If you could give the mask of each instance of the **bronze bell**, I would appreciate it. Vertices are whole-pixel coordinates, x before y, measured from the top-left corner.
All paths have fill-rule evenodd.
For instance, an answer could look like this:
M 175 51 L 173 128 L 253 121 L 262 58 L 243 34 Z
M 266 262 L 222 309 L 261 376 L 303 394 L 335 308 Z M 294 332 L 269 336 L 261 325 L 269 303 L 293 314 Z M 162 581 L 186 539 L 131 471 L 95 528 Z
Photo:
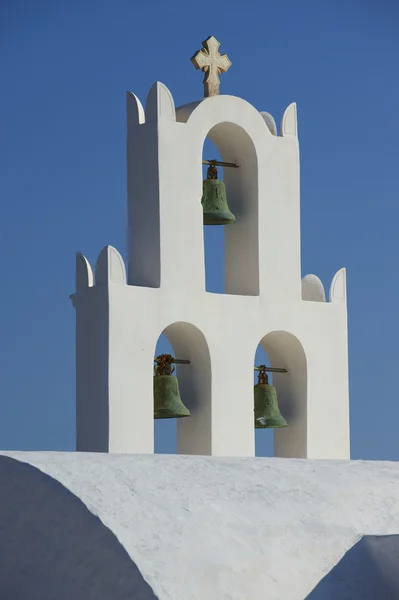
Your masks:
M 183 403 L 180 396 L 179 387 L 177 377 L 173 375 L 175 368 L 173 363 L 186 364 L 190 364 L 190 361 L 177 359 L 168 354 L 163 354 L 156 357 L 155 361 L 153 382 L 154 400 L 154 419 L 179 418 L 190 416 L 190 413 Z
M 278 405 L 276 388 L 268 383 L 267 371 L 282 372 L 287 372 L 286 369 L 281 369 L 269 368 L 264 365 L 254 368 L 259 371 L 258 378 L 258 382 L 254 387 L 254 424 L 255 428 L 278 428 L 287 427 L 287 422 L 281 414 Z
M 223 225 L 235 223 L 236 219 L 228 206 L 225 186 L 224 182 L 217 178 L 218 174 L 216 166 L 217 161 L 213 160 L 208 162 L 207 178 L 203 182 L 203 193 L 201 201 L 203 208 L 203 225 Z

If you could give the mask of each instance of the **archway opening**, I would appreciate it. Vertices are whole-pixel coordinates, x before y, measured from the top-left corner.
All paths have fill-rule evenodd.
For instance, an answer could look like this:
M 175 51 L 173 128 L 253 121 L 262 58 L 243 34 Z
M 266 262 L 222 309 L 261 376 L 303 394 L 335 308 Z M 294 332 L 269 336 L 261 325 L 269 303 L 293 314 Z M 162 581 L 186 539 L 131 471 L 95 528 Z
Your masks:
M 176 454 L 177 450 L 177 426 L 176 419 L 154 419 L 154 453 Z M 155 352 L 155 356 L 163 354 L 170 354 L 175 356 L 173 348 L 169 340 L 163 332 L 158 339 Z
M 218 293 L 225 293 L 225 261 L 224 226 L 211 226 L 203 225 L 204 252 L 205 268 L 205 283 L 207 292 Z M 203 149 L 203 160 L 214 160 L 222 161 L 221 156 L 219 151 L 213 142 L 208 138 L 206 138 Z M 218 179 L 223 181 L 224 175 L 223 168 L 218 168 Z M 207 178 L 208 165 L 203 165 L 203 181 Z
M 255 432 L 256 456 L 274 456 L 294 458 L 307 458 L 307 364 L 305 352 L 302 345 L 296 336 L 285 331 L 272 331 L 262 338 L 255 356 L 255 364 L 262 364 L 279 369 L 284 369 L 288 372 L 278 372 L 270 373 L 269 380 L 276 390 L 280 413 L 287 422 L 287 427 L 277 428 L 268 437 L 261 433 Z M 273 451 L 271 453 L 272 436 L 274 438 Z
M 260 457 L 267 457 L 274 456 L 274 428 L 255 428 L 255 456 Z M 270 367 L 270 361 L 264 349 L 261 344 L 259 344 L 255 354 L 255 366 L 264 365 Z M 258 384 L 258 372 L 254 370 L 254 385 Z M 268 373 L 269 384 L 273 386 L 273 373 Z
M 211 454 L 211 365 L 208 345 L 204 336 L 200 330 L 192 324 L 184 322 L 175 322 L 164 329 L 157 341 L 154 358 L 162 354 L 169 354 L 178 359 L 187 360 L 191 364 L 174 364 L 175 372 L 171 376 L 177 378 L 180 399 L 191 415 L 183 418 L 168 418 L 154 419 L 154 452 L 171 454 L 175 453 L 184 454 Z
M 218 179 L 224 180 L 228 207 L 235 217 L 237 222 L 227 225 L 219 225 L 205 226 L 204 238 L 206 242 L 205 251 L 206 291 L 240 295 L 259 295 L 259 259 L 258 194 L 258 163 L 256 151 L 251 138 L 243 128 L 231 122 L 222 122 L 211 128 L 204 142 L 203 149 L 203 159 L 214 159 L 229 163 L 239 167 L 218 167 Z M 217 281 L 217 276 L 224 275 L 223 280 Z M 207 172 L 204 168 L 204 179 Z M 214 156 L 208 156 L 209 151 Z M 214 229 L 222 231 L 209 231 Z

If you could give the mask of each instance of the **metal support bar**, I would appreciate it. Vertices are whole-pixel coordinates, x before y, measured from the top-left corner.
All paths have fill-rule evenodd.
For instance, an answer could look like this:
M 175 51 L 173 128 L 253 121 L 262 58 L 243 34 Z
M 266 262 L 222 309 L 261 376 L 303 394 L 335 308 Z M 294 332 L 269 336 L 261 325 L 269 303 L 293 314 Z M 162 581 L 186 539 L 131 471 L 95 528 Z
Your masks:
M 209 160 L 204 160 L 203 159 L 202 164 L 206 165 L 217 166 L 230 167 L 234 168 L 238 168 L 241 166 L 235 163 L 232 163 L 221 161 L 214 160 L 208 161 Z
M 255 366 L 254 369 L 256 371 L 263 371 L 281 373 L 286 373 L 288 372 L 287 369 L 283 368 L 277 368 L 267 367 L 263 365 L 259 365 L 261 366 Z

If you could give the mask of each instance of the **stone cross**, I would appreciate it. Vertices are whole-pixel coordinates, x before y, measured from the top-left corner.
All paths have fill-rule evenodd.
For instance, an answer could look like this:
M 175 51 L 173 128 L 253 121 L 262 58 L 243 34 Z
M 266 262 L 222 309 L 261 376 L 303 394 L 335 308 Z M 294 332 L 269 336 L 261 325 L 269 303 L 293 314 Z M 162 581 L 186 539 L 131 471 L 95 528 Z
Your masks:
M 226 54 L 221 55 L 218 51 L 220 44 L 214 36 L 209 36 L 203 43 L 203 48 L 197 52 L 195 54 L 191 59 L 196 69 L 201 69 L 205 74 L 203 82 L 204 84 L 204 97 L 214 96 L 219 94 L 219 86 L 220 82 L 219 77 L 219 73 L 223 73 L 227 71 L 232 64 Z

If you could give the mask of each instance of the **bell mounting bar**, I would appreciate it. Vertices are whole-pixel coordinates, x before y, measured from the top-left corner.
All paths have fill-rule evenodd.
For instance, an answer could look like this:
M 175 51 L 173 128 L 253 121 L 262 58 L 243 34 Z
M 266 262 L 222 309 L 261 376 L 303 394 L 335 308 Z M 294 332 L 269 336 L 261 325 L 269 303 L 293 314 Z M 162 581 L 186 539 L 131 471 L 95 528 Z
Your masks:
M 264 365 L 259 365 L 261 366 L 255 366 L 254 369 L 255 371 L 270 372 L 282 373 L 286 373 L 288 372 L 287 369 L 283 368 L 278 368 L 268 367 Z
M 282 373 L 288 373 L 287 369 L 283 368 L 278 368 L 268 367 L 265 365 L 254 366 L 254 371 L 259 371 L 258 376 L 258 383 L 260 384 L 264 384 L 268 385 L 268 377 L 267 372 Z
M 191 361 L 184 359 L 174 359 L 172 362 L 176 364 L 191 364 Z
M 173 355 L 165 354 L 161 354 L 154 358 L 154 362 L 156 362 L 159 364 L 165 363 L 166 364 L 191 364 L 191 361 L 184 359 L 177 359 L 172 356 Z
M 207 161 L 209 160 L 204 160 L 203 159 L 202 164 L 206 165 L 217 166 L 227 167 L 238 168 L 241 166 L 235 163 L 231 163 L 222 161 L 213 160 Z

